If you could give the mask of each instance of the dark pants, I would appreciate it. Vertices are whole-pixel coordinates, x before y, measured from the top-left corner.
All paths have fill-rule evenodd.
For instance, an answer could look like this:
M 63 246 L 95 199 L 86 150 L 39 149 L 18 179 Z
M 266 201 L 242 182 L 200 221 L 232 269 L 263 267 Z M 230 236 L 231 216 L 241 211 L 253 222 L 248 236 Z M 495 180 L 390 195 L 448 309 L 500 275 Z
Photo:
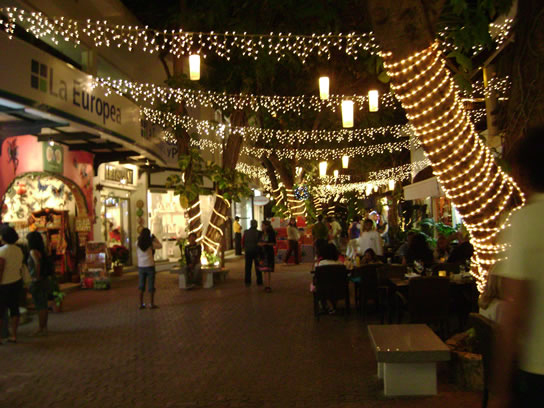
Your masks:
M 242 234 L 240 233 L 235 233 L 234 237 L 235 243 L 235 254 L 238 255 L 242 255 L 242 245 L 241 247 Z
M 285 256 L 285 263 L 287 263 L 293 251 L 294 251 L 295 263 L 297 264 L 299 263 L 299 259 L 298 242 L 294 240 L 288 240 L 288 250 Z
M 514 380 L 514 385 L 513 402 L 511 406 L 518 408 L 541 407 L 543 400 L 542 393 L 542 389 L 544 389 L 544 375 L 533 374 L 519 369 Z
M 251 275 L 252 265 L 255 265 L 257 285 L 261 285 L 263 282 L 262 273 L 258 266 L 258 260 L 259 254 L 256 250 L 255 252 L 246 250 L 245 257 L 245 284 L 250 286 L 251 282 Z

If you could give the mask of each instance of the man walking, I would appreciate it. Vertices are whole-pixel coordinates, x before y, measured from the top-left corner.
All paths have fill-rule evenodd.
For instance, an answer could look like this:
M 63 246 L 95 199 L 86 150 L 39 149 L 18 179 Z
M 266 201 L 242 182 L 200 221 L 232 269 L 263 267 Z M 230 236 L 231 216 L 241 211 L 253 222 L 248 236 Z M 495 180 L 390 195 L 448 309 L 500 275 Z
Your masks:
M 233 224 L 233 228 L 235 244 L 235 255 L 242 255 L 242 243 L 241 245 L 242 237 L 242 228 L 240 222 L 239 224 L 240 217 L 236 216 Z
M 299 264 L 299 257 L 298 242 L 300 237 L 300 233 L 297 227 L 296 221 L 294 218 L 290 218 L 289 224 L 287 228 L 288 245 L 288 250 L 285 256 L 285 264 L 287 264 L 290 257 L 293 252 L 295 259 L 295 264 Z
M 244 232 L 243 240 L 243 244 L 245 255 L 245 284 L 248 288 L 251 284 L 251 275 L 252 265 L 255 265 L 257 285 L 262 285 L 263 283 L 262 273 L 258 267 L 258 257 L 260 252 L 260 248 L 258 244 L 260 240 L 261 232 L 257 228 L 258 224 L 256 220 L 251 220 L 249 229 Z

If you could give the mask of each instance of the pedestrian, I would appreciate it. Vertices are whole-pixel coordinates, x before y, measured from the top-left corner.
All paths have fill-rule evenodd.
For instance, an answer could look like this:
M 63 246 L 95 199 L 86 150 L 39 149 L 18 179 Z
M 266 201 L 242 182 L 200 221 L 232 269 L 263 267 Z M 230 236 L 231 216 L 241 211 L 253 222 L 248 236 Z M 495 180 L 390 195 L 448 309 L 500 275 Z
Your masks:
M 299 264 L 299 253 L 298 242 L 300 238 L 300 233 L 297 227 L 295 218 L 290 218 L 289 224 L 287 228 L 288 246 L 288 250 L 285 256 L 285 264 L 287 264 L 290 257 L 294 252 L 295 264 Z
M 271 286 L 271 273 L 274 272 L 275 260 L 274 246 L 276 245 L 276 235 L 270 221 L 266 220 L 262 222 L 263 227 L 261 235 L 260 233 L 259 245 L 262 249 L 261 254 L 261 258 L 259 263 L 259 267 L 266 277 L 266 281 L 265 292 L 269 293 L 272 291 Z
M 241 243 L 242 239 L 242 228 L 240 222 L 239 223 L 240 217 L 236 216 L 233 224 L 233 228 L 235 244 L 235 254 L 238 255 L 242 255 L 242 247 Z
M 150 296 L 150 309 L 155 309 L 159 307 L 154 303 L 155 287 L 155 277 L 156 273 L 154 255 L 155 250 L 162 248 L 162 244 L 157 239 L 150 231 L 148 228 L 143 228 L 137 240 L 137 253 L 138 263 L 140 300 L 139 309 L 144 309 L 146 306 L 144 302 L 144 293 L 147 285 Z
M 341 238 L 342 228 L 340 224 L 335 217 L 329 217 L 328 221 L 329 221 L 331 232 L 331 238 L 333 238 L 329 241 L 334 244 L 339 251 L 340 251 Z
M 315 246 L 315 242 L 320 239 L 324 239 L 328 241 L 328 235 L 329 233 L 327 225 L 325 224 L 323 219 L 323 215 L 318 215 L 317 222 L 317 223 L 313 225 L 312 230 L 312 234 L 314 242 L 314 246 Z
M 544 241 L 541 236 L 544 229 L 544 181 L 542 166 L 542 157 L 544 157 L 544 127 L 530 129 L 514 150 L 513 173 L 522 185 L 528 199 L 526 206 L 514 213 L 511 219 L 511 226 L 504 241 L 511 245 L 504 261 L 492 272 L 502 277 L 501 284 L 503 302 L 496 341 L 497 346 L 493 356 L 493 368 L 489 402 L 491 407 L 541 407 L 543 402 L 542 391 L 544 387 L 544 313 Z
M 24 257 L 21 249 L 16 244 L 19 238 L 17 232 L 11 227 L 5 224 L 0 227 L 0 243 L 3 247 L 0 247 L 0 319 L 4 318 L 6 309 L 9 309 L 10 314 L 11 334 L 8 338 L 8 342 L 17 343 L 17 331 L 20 317 L 19 302 L 23 288 L 22 270 Z M 2 321 L 0 321 L 0 327 L 2 327 Z
M 358 239 L 361 232 L 360 217 L 359 215 L 355 215 L 351 224 L 349 228 L 348 235 L 349 241 L 346 250 L 346 257 L 352 259 L 357 255 L 358 249 Z
M 197 237 L 196 233 L 193 232 L 189 234 L 189 244 L 185 246 L 184 250 L 184 254 L 186 262 L 185 270 L 188 284 L 187 289 L 191 289 L 196 285 L 201 285 L 201 265 L 200 258 L 201 260 L 202 250 L 201 245 L 196 242 Z
M 258 261 L 260 250 L 259 244 L 261 232 L 257 228 L 258 224 L 256 220 L 251 220 L 249 229 L 244 232 L 243 239 L 243 245 L 245 256 L 245 284 L 248 288 L 251 284 L 251 274 L 252 266 L 255 265 L 257 285 L 261 286 L 263 284 L 262 273 L 258 267 Z
M 43 239 L 41 233 L 34 231 L 27 234 L 27 240 L 29 252 L 27 259 L 27 264 L 32 280 L 29 289 L 33 299 L 36 311 L 38 312 L 39 324 L 39 329 L 33 334 L 36 336 L 47 336 L 48 332 L 48 299 L 50 291 L 50 284 L 49 277 L 52 268 L 51 261 L 47 256 Z

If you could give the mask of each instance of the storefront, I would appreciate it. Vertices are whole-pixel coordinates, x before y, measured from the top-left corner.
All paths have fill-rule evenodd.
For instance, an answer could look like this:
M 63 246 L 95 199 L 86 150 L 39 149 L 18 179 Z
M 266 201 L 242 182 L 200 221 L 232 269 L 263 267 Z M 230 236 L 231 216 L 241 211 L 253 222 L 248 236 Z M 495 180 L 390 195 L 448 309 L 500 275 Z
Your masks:
M 139 196 L 125 186 L 126 180 L 109 180 L 112 184 L 97 195 L 93 193 L 94 177 L 100 164 L 119 161 L 151 160 L 159 164 L 165 163 L 154 149 L 154 141 L 142 137 L 139 107 L 126 98 L 92 86 L 90 76 L 53 56 L 17 38 L 10 40 L 5 33 L 0 33 L 0 49 L 10 58 L 3 58 L 0 64 L 0 195 L 2 202 L 2 221 L 12 223 L 19 231 L 21 236 L 34 229 L 43 232 L 49 248 L 64 258 L 56 271 L 67 279 L 78 273 L 78 264 L 84 257 L 85 244 L 89 240 L 104 240 L 117 226 L 125 230 L 125 236 L 121 235 L 121 243 L 126 243 L 133 251 L 137 228 L 132 223 L 141 221 L 141 225 L 147 224 L 145 187 Z M 104 212 L 115 225 L 107 234 L 93 226 Z M 140 200 L 140 218 L 136 209 Z M 133 174 L 136 186 L 138 174 Z M 105 200 L 111 195 L 115 200 Z

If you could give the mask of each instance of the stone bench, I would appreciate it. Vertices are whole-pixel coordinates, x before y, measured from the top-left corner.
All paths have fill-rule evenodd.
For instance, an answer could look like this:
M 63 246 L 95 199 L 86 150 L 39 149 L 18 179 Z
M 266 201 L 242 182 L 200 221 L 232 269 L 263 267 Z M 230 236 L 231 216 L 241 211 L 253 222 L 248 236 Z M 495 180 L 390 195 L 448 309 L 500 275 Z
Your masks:
M 378 371 L 378 377 L 384 380 L 384 396 L 431 395 L 436 395 L 437 391 L 436 366 L 437 361 L 448 361 L 450 357 L 450 351 L 446 344 L 425 324 L 402 324 L 398 325 L 368 325 L 368 331 L 376 356 Z
M 228 274 L 229 270 L 224 268 L 218 267 L 205 267 L 201 268 L 203 287 L 206 288 L 213 288 L 215 282 L 224 282 Z
M 203 288 L 213 288 L 215 282 L 223 282 L 225 281 L 229 271 L 228 269 L 217 267 L 209 268 L 203 267 L 201 269 Z M 171 270 L 171 273 L 178 274 L 179 286 L 180 289 L 187 289 L 187 280 L 186 273 L 185 269 L 176 268 Z

